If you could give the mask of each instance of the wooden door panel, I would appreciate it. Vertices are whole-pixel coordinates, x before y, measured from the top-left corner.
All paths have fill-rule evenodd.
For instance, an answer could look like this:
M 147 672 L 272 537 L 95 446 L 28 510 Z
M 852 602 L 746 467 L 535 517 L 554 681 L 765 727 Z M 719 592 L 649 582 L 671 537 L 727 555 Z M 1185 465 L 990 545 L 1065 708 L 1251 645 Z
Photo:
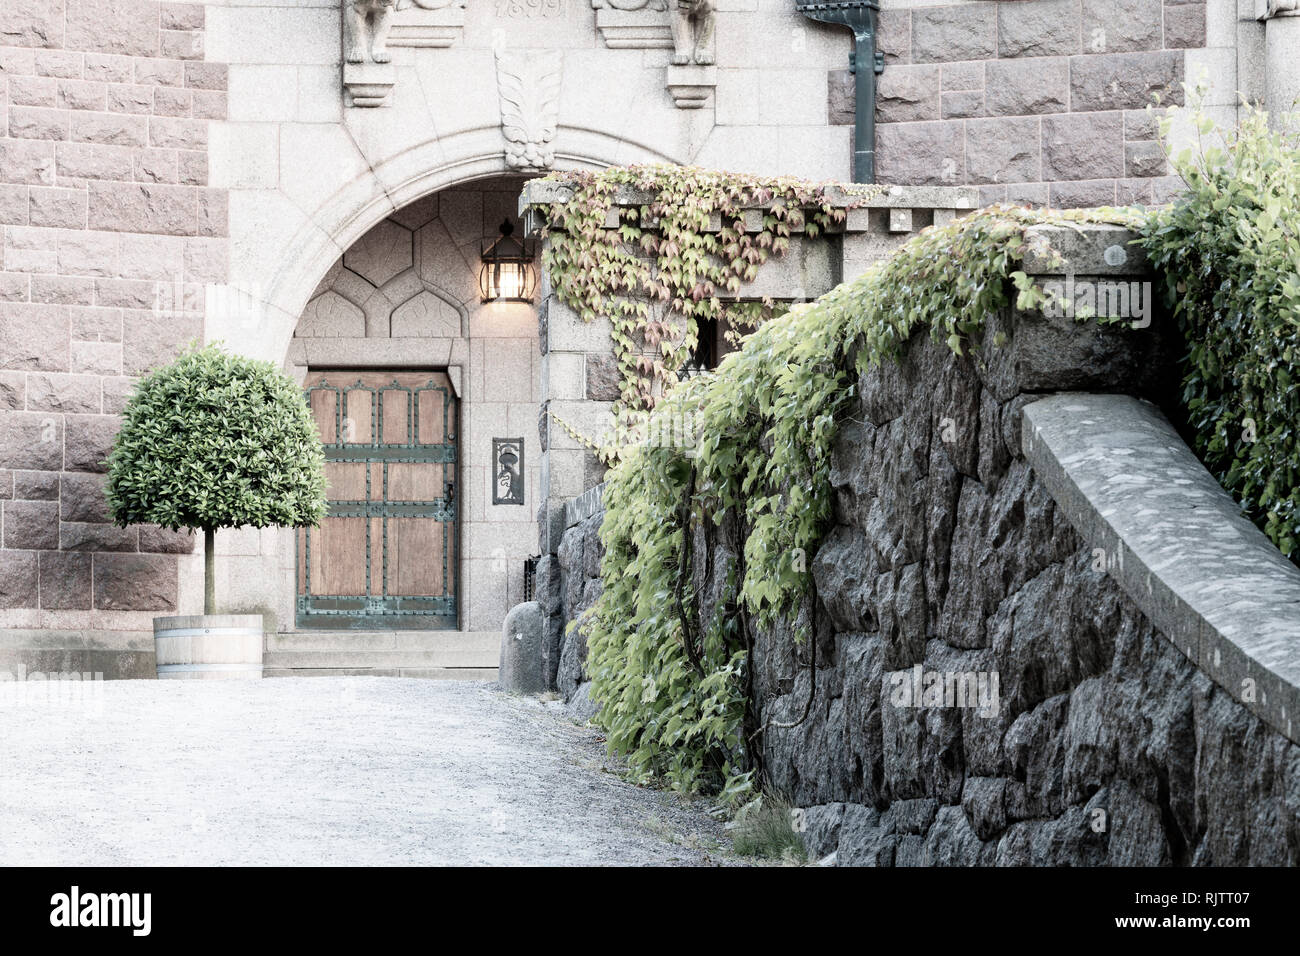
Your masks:
M 413 501 L 429 501 L 444 497 L 447 491 L 446 484 L 449 470 L 446 464 L 438 463 L 421 464 L 394 462 L 387 465 L 388 496 L 390 500 Z
M 359 382 L 344 389 L 343 406 L 343 442 L 351 444 L 371 444 L 374 440 L 373 418 L 374 414 L 375 396 L 370 387 L 363 385 Z
M 457 624 L 456 400 L 446 373 L 369 370 L 334 370 L 309 372 L 304 386 L 325 447 L 329 510 L 319 529 L 299 534 L 298 617 L 300 626 L 454 628 Z
M 322 595 L 364 594 L 366 586 L 366 570 L 364 562 L 355 561 L 355 556 L 366 554 L 366 521 L 362 518 L 332 518 L 328 524 L 312 531 L 313 561 L 311 581 L 313 592 Z
M 456 433 L 456 424 L 457 408 L 454 401 L 449 401 L 447 395 L 438 390 L 426 388 L 417 392 L 418 422 L 418 441 L 429 444 L 440 444 L 448 440 L 447 435 Z
M 409 519 L 393 518 L 388 521 L 389 549 L 389 561 L 387 586 L 389 594 L 403 596 L 437 595 L 442 593 L 444 541 L 448 525 L 423 519 Z
M 314 389 L 308 392 L 309 407 L 316 422 L 323 443 L 330 444 L 337 443 L 340 394 L 324 387 Z
M 367 497 L 368 474 L 370 467 L 368 463 L 327 461 L 325 465 L 325 474 L 327 482 L 327 498 L 331 500 L 354 501 L 364 501 Z

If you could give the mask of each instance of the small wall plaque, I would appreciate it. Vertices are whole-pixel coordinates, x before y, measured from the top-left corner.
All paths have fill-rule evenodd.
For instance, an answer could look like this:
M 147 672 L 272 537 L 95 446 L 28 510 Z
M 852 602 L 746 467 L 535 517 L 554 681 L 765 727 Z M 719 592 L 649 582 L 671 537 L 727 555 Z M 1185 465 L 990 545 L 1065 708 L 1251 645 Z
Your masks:
M 524 443 L 522 438 L 507 439 L 493 438 L 494 481 L 493 504 L 505 504 L 524 505 Z

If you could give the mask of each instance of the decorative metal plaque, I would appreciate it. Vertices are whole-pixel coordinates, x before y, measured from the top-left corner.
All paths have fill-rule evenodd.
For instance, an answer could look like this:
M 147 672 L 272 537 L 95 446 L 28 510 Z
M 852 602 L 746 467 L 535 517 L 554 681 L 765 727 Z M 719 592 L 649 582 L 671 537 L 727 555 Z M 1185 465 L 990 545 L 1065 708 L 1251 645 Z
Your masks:
M 522 438 L 506 439 L 494 438 L 492 459 L 494 464 L 493 504 L 505 504 L 524 505 L 524 443 Z

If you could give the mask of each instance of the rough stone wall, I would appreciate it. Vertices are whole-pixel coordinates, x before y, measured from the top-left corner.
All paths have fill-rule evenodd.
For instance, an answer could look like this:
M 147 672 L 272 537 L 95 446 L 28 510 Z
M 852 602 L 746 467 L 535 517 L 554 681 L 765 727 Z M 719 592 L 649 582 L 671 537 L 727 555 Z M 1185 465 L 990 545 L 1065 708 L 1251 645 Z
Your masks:
M 146 0 L 6 0 L 0 19 L 0 221 L 4 233 L 0 271 L 0 492 L 3 528 L 0 555 L 0 628 L 147 629 L 154 612 L 175 610 L 186 598 L 186 577 L 178 573 L 178 555 L 192 551 L 191 538 L 154 528 L 117 528 L 107 523 L 102 468 L 134 377 L 203 334 L 204 286 L 225 279 L 227 259 L 226 193 L 208 188 L 208 122 L 226 116 L 226 68 L 204 60 L 204 5 Z
M 1300 749 L 1253 716 L 1159 633 L 1105 570 L 1105 558 L 1081 539 L 1020 453 L 1021 409 L 1055 384 L 1059 389 L 1168 394 L 1167 359 L 1159 340 L 1139 333 L 1045 327 L 1043 318 L 997 316 L 987 329 L 985 363 L 959 358 L 924 336 L 914 339 L 902 364 L 887 364 L 861 380 L 857 408 L 844 424 L 833 457 L 834 525 L 809 563 L 815 587 L 814 641 L 797 649 L 787 632 L 757 635 L 755 679 L 765 731 L 762 758 L 767 784 L 800 806 L 809 850 L 845 865 L 1296 865 L 1300 860 Z M 568 529 L 538 591 L 558 633 L 599 595 L 598 513 Z M 996 706 L 986 709 L 920 697 L 918 707 L 894 696 L 920 665 L 921 673 L 997 675 Z M 574 709 L 589 716 L 581 630 L 562 635 L 558 683 Z M 696 582 L 706 620 L 712 613 L 732 556 L 706 534 L 696 534 L 695 568 L 707 567 L 704 548 L 713 548 L 713 578 Z M 999 331 L 1009 337 L 998 353 L 990 342 Z
M 862 381 L 857 412 L 842 431 L 834 457 L 835 526 L 810 563 L 818 599 L 815 614 L 816 691 L 806 720 L 791 729 L 768 726 L 763 753 L 768 782 L 804 809 L 809 849 L 845 864 L 900 865 L 1296 864 L 1300 857 L 1300 748 L 1268 729 L 1158 633 L 1083 542 L 1019 453 L 1020 409 L 1036 397 L 1003 368 L 979 366 L 926 339 L 914 341 L 903 364 L 874 371 Z M 786 634 L 767 634 L 758 639 L 756 678 L 767 722 L 799 722 L 809 699 L 813 646 L 795 649 Z M 998 706 L 987 711 L 922 697 L 923 706 L 902 706 L 891 677 L 920 666 L 923 673 L 998 674 Z M 1061 387 L 1143 391 L 1141 366 L 1158 362 L 1102 347 L 1094 364 L 1061 361 Z
M 1156 91 L 1168 105 L 1183 103 L 1182 81 L 1194 81 L 1204 65 L 1217 88 L 1210 105 L 1226 104 L 1230 114 L 1239 88 L 1236 71 L 1236 9 L 1233 0 L 1190 3 L 1147 0 L 1016 0 L 928 5 L 887 4 L 880 14 L 878 47 L 886 58 L 877 96 L 877 160 L 879 181 L 909 184 L 971 184 L 981 186 L 981 202 L 1012 201 L 1065 207 L 1160 202 L 1176 187 L 1145 109 Z M 829 115 L 833 123 L 853 124 L 853 78 L 846 70 L 831 74 Z
M 567 623 L 575 621 L 594 604 L 601 592 L 600 565 L 604 550 L 599 538 L 599 531 L 604 512 L 599 510 L 573 524 L 564 531 L 557 554 L 543 556 L 537 571 L 536 597 L 546 615 L 546 638 L 544 642 L 548 655 L 548 681 L 562 693 L 572 712 L 585 718 L 595 713 L 588 698 L 589 677 L 585 668 L 587 653 L 586 637 L 581 627 L 568 628 Z

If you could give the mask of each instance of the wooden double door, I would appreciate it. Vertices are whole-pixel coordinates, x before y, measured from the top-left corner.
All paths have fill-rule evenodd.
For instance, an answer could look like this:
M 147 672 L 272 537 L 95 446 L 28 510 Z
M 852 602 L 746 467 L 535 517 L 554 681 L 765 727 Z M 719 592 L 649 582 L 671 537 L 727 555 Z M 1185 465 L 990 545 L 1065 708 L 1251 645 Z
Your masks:
M 396 628 L 456 629 L 457 625 L 457 456 L 458 406 L 446 373 L 381 370 L 312 370 L 304 382 L 307 399 L 323 441 L 329 507 L 320 527 L 298 531 L 297 620 L 299 626 L 380 630 Z

